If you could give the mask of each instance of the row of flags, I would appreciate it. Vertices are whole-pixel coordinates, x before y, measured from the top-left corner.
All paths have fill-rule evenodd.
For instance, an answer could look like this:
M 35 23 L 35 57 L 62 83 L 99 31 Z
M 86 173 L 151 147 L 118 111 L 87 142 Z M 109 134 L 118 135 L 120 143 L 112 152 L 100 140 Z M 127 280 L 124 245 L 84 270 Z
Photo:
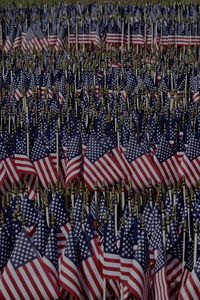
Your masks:
M 72 183 L 76 184 L 82 179 L 91 192 L 97 186 L 118 184 L 124 181 L 126 186 L 131 181 L 135 191 L 145 191 L 151 183 L 154 186 L 161 184 L 166 188 L 171 185 L 184 181 L 189 189 L 194 189 L 200 180 L 199 158 L 200 160 L 199 146 L 200 140 L 199 81 L 198 66 L 189 60 L 190 50 L 176 49 L 175 52 L 169 50 L 161 52 L 154 62 L 149 62 L 148 58 L 152 58 L 152 51 L 142 61 L 142 53 L 134 53 L 132 57 L 141 56 L 141 61 L 139 66 L 129 61 L 130 55 L 126 57 L 118 52 L 109 52 L 103 56 L 101 52 L 93 53 L 94 61 L 93 67 L 89 65 L 87 56 L 83 53 L 77 56 L 72 53 L 63 53 L 56 57 L 55 53 L 47 52 L 43 57 L 38 54 L 29 54 L 18 57 L 16 52 L 11 58 L 2 51 L 2 72 L 0 76 L 1 105 L 0 128 L 0 167 L 1 171 L 0 188 L 2 194 L 6 194 L 14 185 L 18 188 L 26 184 L 28 187 L 29 199 L 36 199 L 36 191 L 38 187 L 45 190 L 60 183 L 64 189 Z M 107 64 L 106 71 L 102 62 L 97 69 L 100 58 Z M 168 72 L 165 66 L 168 62 Z M 166 62 L 165 55 L 169 56 Z
M 29 8 L 21 8 L 13 6 L 2 8 L 0 12 L 0 43 L 6 52 L 19 48 L 24 52 L 38 50 L 46 50 L 50 47 L 59 50 L 70 47 L 76 46 L 77 49 L 86 45 L 90 45 L 100 47 L 104 45 L 129 48 L 135 45 L 147 46 L 148 45 L 157 47 L 174 45 L 179 46 L 183 46 L 200 45 L 199 6 L 193 5 L 187 7 L 180 5 L 175 5 L 167 7 L 163 6 L 147 5 L 136 6 L 132 5 L 122 6 L 110 4 L 106 5 L 66 5 L 65 4 L 52 7 L 38 7 L 34 5 Z
M 83 19 L 76 17 L 73 19 L 69 17 L 63 17 L 60 22 L 56 17 L 54 22 L 46 24 L 45 29 L 41 21 L 37 20 L 33 22 L 20 22 L 12 23 L 8 25 L 6 23 L 0 27 L 1 45 L 6 52 L 19 48 L 24 52 L 29 51 L 33 52 L 35 50 L 41 51 L 42 50 L 46 51 L 50 47 L 57 51 L 76 46 L 76 48 L 85 47 L 86 45 L 100 47 L 106 45 L 107 47 L 116 46 L 131 49 L 129 48 L 136 45 L 145 46 L 150 46 L 158 48 L 165 46 L 190 46 L 199 45 L 200 41 L 200 28 L 198 19 L 185 21 L 175 20 L 169 21 L 164 18 L 162 20 L 158 19 L 154 21 L 150 20 L 138 19 L 133 15 L 127 17 L 121 16 L 116 18 L 112 16 L 108 17 L 103 14 L 101 19 L 93 19 L 89 17 Z
M 125 104 L 133 102 L 133 98 L 143 97 L 146 102 L 151 102 L 149 98 L 154 95 L 164 106 L 168 103 L 176 102 L 183 98 L 185 107 L 189 101 L 198 102 L 200 98 L 200 81 L 199 68 L 196 62 L 199 58 L 198 48 L 182 50 L 182 48 L 173 50 L 169 49 L 165 49 L 157 54 L 153 51 L 146 52 L 142 51 L 129 52 L 111 51 L 107 52 L 101 51 L 88 51 L 89 55 L 81 52 L 76 56 L 73 51 L 66 51 L 57 55 L 52 50 L 42 55 L 36 53 L 19 55 L 19 52 L 14 52 L 11 57 L 4 52 L 0 53 L 2 62 L 0 67 L 1 71 L 0 80 L 0 90 L 3 96 L 11 98 L 12 105 L 8 104 L 8 108 L 17 105 L 16 102 L 25 97 L 30 101 L 33 94 L 38 97 L 45 98 L 58 101 L 62 104 L 67 105 L 71 98 L 80 99 L 80 94 L 84 97 L 95 98 L 98 103 L 105 96 L 112 95 L 116 98 L 119 95 L 125 99 Z M 1 101 L 1 105 L 4 105 L 4 101 Z
M 89 194 L 87 188 L 80 184 L 79 189 L 74 192 L 73 187 L 63 195 L 59 189 L 38 193 L 38 199 L 34 202 L 28 198 L 27 191 L 13 191 L 2 203 L 0 211 L 0 240 L 1 246 L 0 273 L 0 291 L 1 299 L 72 299 L 123 299 L 173 299 L 183 299 L 198 300 L 200 287 L 199 227 L 200 195 L 198 187 L 190 194 L 184 183 L 166 191 L 161 189 L 153 190 L 152 185 L 145 194 L 135 193 L 131 186 L 127 192 L 121 187 L 109 189 L 96 189 L 94 193 Z
M 29 197 L 34 200 L 36 196 L 36 190 L 39 186 L 46 191 L 50 185 L 55 187 L 59 181 L 63 188 L 69 187 L 71 182 L 76 182 L 83 179 L 90 191 L 94 190 L 96 185 L 100 187 L 131 181 L 135 191 L 145 191 L 151 183 L 155 186 L 161 183 L 166 187 L 184 181 L 189 189 L 194 189 L 200 179 L 199 161 L 200 157 L 200 118 L 199 103 L 187 102 L 187 109 L 180 103 L 171 107 L 171 100 L 162 105 L 154 95 L 145 100 L 141 97 L 128 106 L 128 101 L 124 97 L 111 94 L 96 102 L 83 95 L 68 105 L 60 104 L 56 98 L 51 99 L 33 95 L 18 102 L 16 106 L 12 107 L 12 102 L 9 97 L 3 96 L 1 100 L 7 102 L 1 112 L 0 141 L 0 163 L 1 173 L 0 190 L 4 195 L 14 186 L 19 187 L 28 184 Z M 10 104 L 13 111 L 9 112 Z

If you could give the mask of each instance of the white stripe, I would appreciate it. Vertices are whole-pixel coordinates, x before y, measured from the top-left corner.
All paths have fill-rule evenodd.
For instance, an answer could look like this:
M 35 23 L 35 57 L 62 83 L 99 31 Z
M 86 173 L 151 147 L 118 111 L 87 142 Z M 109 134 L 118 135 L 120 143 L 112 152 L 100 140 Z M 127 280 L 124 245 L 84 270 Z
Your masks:
M 10 298 L 9 294 L 7 292 L 7 288 L 6 290 L 3 284 L 1 279 L 0 281 L 0 289 L 6 300 L 12 300 L 12 298 Z M 5 274 L 2 276 L 5 277 Z
M 40 292 L 45 299 L 48 299 L 48 295 L 47 295 L 45 290 L 43 286 L 39 280 L 38 279 L 37 275 L 34 270 L 30 264 L 27 264 L 26 266 L 28 270 L 31 275 L 31 279 L 29 276 L 29 278 L 27 277 L 25 278 L 28 285 L 32 280 L 33 280 L 38 287 L 38 288 L 40 291 Z M 35 295 L 35 290 L 34 292 L 34 297 Z
M 79 291 L 76 287 L 77 286 L 73 285 L 73 281 L 70 281 L 61 274 L 63 273 L 60 273 L 59 278 L 61 282 L 62 283 L 67 286 L 71 288 L 80 299 L 81 299 L 81 295 Z M 70 273 L 69 275 L 67 271 L 66 273 L 69 277 Z M 65 285 L 64 288 L 66 288 Z
M 11 273 L 13 278 L 21 292 L 24 298 L 28 300 L 29 299 L 30 299 L 26 291 L 26 287 L 23 286 L 21 282 L 21 280 L 17 275 L 15 271 L 15 270 L 9 260 L 8 265 L 8 267 Z
M 15 300 L 19 300 L 17 299 L 21 300 L 21 299 L 16 290 L 14 286 L 10 280 L 10 279 L 6 271 L 3 273 L 3 277 L 6 282 L 11 293 L 15 298 Z M 8 268 L 10 271 L 9 265 Z
M 88 281 L 91 286 L 91 289 L 92 287 L 94 293 L 97 297 L 97 299 L 98 299 L 100 292 L 97 287 L 91 273 L 89 271 L 87 266 L 83 260 L 82 264 L 85 275 Z M 102 281 L 102 285 L 103 287 L 103 283 Z
M 194 282 L 197 289 L 199 289 L 199 280 L 196 275 L 195 271 L 193 270 L 188 280 L 187 281 L 187 285 L 190 292 L 193 298 L 191 299 L 195 300 L 199 300 L 199 298 L 195 291 L 195 290 L 192 285 L 190 279 L 191 278 L 192 278 Z
M 41 173 L 40 169 L 38 165 L 39 161 L 38 162 L 34 162 L 34 165 L 37 172 L 39 178 L 44 188 L 48 189 L 48 188 Z
M 112 167 L 116 172 L 116 174 L 120 174 L 119 175 L 122 180 L 124 177 L 124 176 L 119 169 L 119 167 L 118 169 L 112 160 L 109 156 L 110 155 L 106 155 L 106 159 L 109 161 L 112 166 Z
M 114 165 L 112 161 L 111 162 L 111 167 L 110 167 L 106 161 L 102 159 L 101 161 L 103 165 L 107 168 L 109 172 L 115 180 L 115 181 L 119 181 L 123 176 L 121 178 L 117 176 L 117 172 L 116 175 L 113 171 Z M 107 155 L 105 155 L 107 161 L 108 160 L 109 161 L 108 157 L 109 159 L 109 156 Z M 112 167 L 112 169 L 110 168 Z
M 29 281 L 28 284 L 28 288 L 30 291 L 33 296 L 34 294 L 34 298 L 35 300 L 40 299 L 40 298 L 35 289 L 33 286 L 31 281 Z M 24 267 L 18 269 L 18 270 L 23 278 L 26 283 L 27 281 L 27 275 L 23 268 Z
M 55 297 L 56 298 L 57 298 L 57 294 L 55 290 L 51 284 L 47 276 L 46 275 L 46 274 L 39 261 L 38 260 L 34 260 L 34 264 L 35 264 L 37 269 L 40 270 L 40 276 L 42 273 L 43 280 L 44 280 L 47 287 L 51 295 Z
M 45 158 L 46 163 L 47 165 L 52 178 L 53 178 L 54 183 L 56 184 L 57 182 L 57 178 L 56 178 L 54 169 L 53 169 L 51 164 L 49 158 Z

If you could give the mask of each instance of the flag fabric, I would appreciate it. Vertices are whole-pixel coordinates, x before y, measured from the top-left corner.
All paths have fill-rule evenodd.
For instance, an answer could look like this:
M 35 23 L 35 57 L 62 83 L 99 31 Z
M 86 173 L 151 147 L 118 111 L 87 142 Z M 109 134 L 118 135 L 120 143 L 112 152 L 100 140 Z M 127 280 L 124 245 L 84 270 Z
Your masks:
M 17 32 L 17 28 L 15 27 L 14 26 L 11 30 L 9 35 L 7 36 L 6 41 L 4 47 L 5 52 L 8 52 L 13 46 L 16 36 Z
M 114 215 L 112 214 L 110 215 L 109 216 L 108 223 L 105 229 L 104 243 L 103 264 L 103 274 L 106 279 L 119 279 L 120 277 L 120 259 L 119 250 L 117 246 L 117 240 L 116 242 L 115 232 Z
M 20 134 L 16 134 L 15 138 L 14 153 L 14 159 L 16 167 L 17 170 L 19 174 L 26 175 L 33 175 L 37 176 L 37 174 L 35 168 L 28 155 L 27 154 L 27 143 L 25 140 L 24 136 L 19 137 L 22 134 L 18 133 Z
M 52 200 L 49 206 L 49 211 L 53 216 L 55 219 L 56 224 L 60 229 L 64 235 L 66 240 L 67 240 L 71 225 L 70 227 L 70 225 L 68 216 L 64 204 L 64 200 L 61 195 L 60 192 L 56 192 L 55 196 L 54 194 Z
M 82 151 L 81 138 L 79 134 L 76 135 L 71 137 L 68 141 L 67 145 L 62 145 L 66 147 L 67 158 L 66 169 L 66 177 L 65 182 L 67 186 L 74 178 L 77 178 L 81 176 L 82 174 Z
M 101 266 L 97 258 L 92 252 L 90 246 L 90 244 L 87 239 L 87 236 L 82 232 L 79 237 L 78 250 L 80 254 L 80 259 L 78 267 L 79 267 L 80 272 L 79 276 L 82 288 L 82 293 L 84 298 L 87 299 L 101 299 L 103 295 L 103 279 Z
M 33 246 L 26 232 L 23 229 L 19 234 L 15 247 L 5 268 L 0 281 L 1 292 L 1 298 L 4 299 L 46 299 L 54 299 L 59 298 L 59 292 L 56 286 L 49 275 L 45 270 L 45 266 L 43 262 L 41 257 Z
M 154 282 L 154 287 L 155 299 L 170 299 L 169 293 L 169 289 L 166 274 L 166 269 L 164 253 L 164 247 L 162 242 L 161 240 L 158 250 L 158 254 L 155 267 L 155 272 L 153 280 Z
M 188 300 L 192 299 L 196 300 L 199 299 L 200 295 L 200 291 L 199 287 L 200 281 L 200 265 L 199 258 L 196 264 L 196 265 L 192 271 L 188 276 L 187 278 L 184 286 L 179 297 L 180 300 L 184 299 Z
M 196 184 L 200 179 L 200 166 L 199 162 L 200 158 L 199 151 L 200 147 L 200 143 L 199 139 L 194 136 L 192 136 L 190 140 L 189 144 L 182 159 L 179 169 L 180 178 L 185 177 L 186 185 L 190 188 L 194 187 Z
M 168 183 L 174 184 L 179 182 L 178 170 L 179 168 L 179 159 L 177 155 L 177 151 L 175 143 L 171 144 L 170 145 L 170 141 L 164 136 L 161 140 L 155 155 L 154 158 L 156 165 L 162 176 L 163 180 L 166 185 L 170 184 Z
M 59 284 L 68 292 L 74 297 L 79 300 L 83 299 L 82 298 L 82 294 L 81 285 L 79 277 L 78 262 L 79 262 L 77 248 L 77 243 L 76 238 L 72 229 L 69 234 L 67 242 L 64 250 L 61 256 L 60 263 L 59 280 Z
M 3 138 L 1 138 L 0 143 L 0 148 L 1 152 L 0 159 L 2 171 L 2 180 L 6 178 L 6 174 L 11 184 L 16 185 L 18 186 L 20 182 L 20 177 L 17 170 L 14 159 L 9 155 L 8 150 L 5 146 Z M 3 185 L 3 182 L 2 183 Z
M 56 186 L 58 179 L 57 172 L 54 166 L 48 150 L 44 143 L 44 142 L 41 136 L 39 136 L 35 142 L 33 147 L 32 149 L 31 156 L 33 164 L 37 172 L 37 174 L 41 183 L 43 187 L 43 188 L 48 189 L 49 185 Z
M 114 161 L 116 160 L 108 152 L 105 144 L 99 142 L 95 136 L 91 136 L 87 146 L 84 158 L 83 173 L 84 180 L 87 185 L 89 189 L 94 189 L 94 188 L 97 182 L 99 186 L 103 186 L 104 184 L 109 185 L 117 181 L 118 175 L 116 172 L 116 167 Z
M 133 135 L 130 139 L 126 149 L 124 153 L 124 156 L 127 162 L 127 165 L 129 168 L 131 176 L 131 181 L 133 182 L 134 188 L 134 189 L 138 190 L 142 190 L 149 186 L 150 178 L 151 180 L 153 185 L 158 184 L 161 180 L 159 172 L 156 168 L 152 158 L 146 151 L 138 142 L 134 136 Z
M 128 275 L 127 285 L 131 293 L 138 299 L 148 299 L 148 296 L 150 284 L 151 277 L 150 279 L 149 264 L 149 246 L 146 233 L 145 230 L 142 230 L 139 237 L 138 242 L 136 253 L 132 263 L 129 276 Z

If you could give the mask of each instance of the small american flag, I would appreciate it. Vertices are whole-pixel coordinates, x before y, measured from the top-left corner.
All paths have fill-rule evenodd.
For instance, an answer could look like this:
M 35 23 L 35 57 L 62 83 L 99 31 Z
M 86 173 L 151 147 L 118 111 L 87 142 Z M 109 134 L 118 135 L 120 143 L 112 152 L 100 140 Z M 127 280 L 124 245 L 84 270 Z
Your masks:
M 115 234 L 115 230 L 114 215 L 110 213 L 108 223 L 105 229 L 104 242 L 103 264 L 103 274 L 106 279 L 119 279 L 120 277 L 120 259 L 119 250 L 117 246 L 117 243 Z
M 49 206 L 49 212 L 54 216 L 56 223 L 56 225 L 60 228 L 64 235 L 66 239 L 67 239 L 70 229 L 70 225 L 68 216 L 64 205 L 64 201 L 60 193 L 58 191 L 53 197 L 53 198 Z
M 179 173 L 181 178 L 185 176 L 186 185 L 190 188 L 194 187 L 196 184 L 200 179 L 200 141 L 193 135 L 190 140 L 187 148 L 181 162 L 179 169 Z
M 65 183 L 68 185 L 76 176 L 76 178 L 81 176 L 82 172 L 82 151 L 81 138 L 80 134 L 76 134 L 76 135 L 70 137 L 67 143 L 67 145 L 62 145 L 66 147 L 67 147 L 67 154 L 66 173 L 66 178 Z
M 64 250 L 61 256 L 60 263 L 59 280 L 59 284 L 68 292 L 74 297 L 78 300 L 82 300 L 82 292 L 81 285 L 79 277 L 78 262 L 79 262 L 77 248 L 77 242 L 73 229 L 72 229 L 69 234 L 67 242 Z
M 185 282 L 185 284 L 179 298 L 181 300 L 198 300 L 200 297 L 200 260 L 199 258 L 196 264 L 196 265 L 190 274 L 188 274 L 188 276 Z
M 158 147 L 158 149 L 154 157 L 154 160 L 156 165 L 162 176 L 164 182 L 167 186 L 168 185 L 170 181 L 172 184 L 179 182 L 178 170 L 179 168 L 179 158 L 177 154 L 177 151 L 176 144 L 170 144 L 170 141 L 165 137 L 167 136 L 163 136 Z
M 33 246 L 30 239 L 27 234 L 23 229 L 19 234 L 15 247 L 5 268 L 1 278 L 0 284 L 1 290 L 0 294 L 2 299 L 44 299 L 55 299 L 59 298 L 59 293 L 57 287 L 47 272 L 46 272 L 44 263 L 41 256 L 37 252 Z
M 1 138 L 0 141 L 0 160 L 2 169 L 2 173 L 3 177 L 2 176 L 1 180 L 7 176 L 10 182 L 18 186 L 18 185 L 20 182 L 21 181 L 15 164 L 14 159 L 9 155 L 8 150 L 5 146 L 5 144 L 3 138 Z M 4 171 L 7 174 L 5 175 L 4 176 Z M 3 182 L 2 183 L 3 185 Z
M 43 258 L 44 264 L 45 264 L 49 274 L 51 277 L 53 282 L 58 286 L 58 257 L 57 238 L 57 230 L 55 226 L 53 226 L 50 231 L 47 242 L 45 248 L 45 252 Z
M 56 170 L 54 166 L 48 150 L 44 143 L 42 136 L 39 136 L 36 140 L 33 146 L 31 154 L 31 158 L 34 166 L 36 170 L 41 183 L 43 187 L 43 188 L 47 190 L 49 185 L 57 186 L 56 185 L 58 181 L 58 178 Z
M 103 279 L 101 266 L 97 258 L 92 252 L 86 235 L 82 232 L 79 238 L 78 249 L 79 253 L 79 274 L 82 287 L 82 292 L 84 296 L 85 299 L 101 299 L 103 295 Z
M 11 30 L 9 35 L 6 39 L 6 41 L 4 47 L 5 52 L 8 52 L 13 46 L 16 36 L 17 32 L 17 28 L 15 27 L 14 26 Z
M 142 190 L 148 187 L 150 178 L 151 178 L 153 185 L 157 184 L 161 181 L 159 171 L 158 171 L 152 158 L 146 151 L 145 149 L 141 147 L 136 138 L 132 135 L 129 140 L 129 142 L 126 149 L 124 153 L 124 157 L 125 157 L 127 161 L 127 165 L 129 168 L 131 176 L 131 181 L 133 182 L 135 190 Z
M 34 206 L 34 202 L 27 197 L 26 195 L 22 195 L 21 198 L 20 204 L 20 208 L 22 213 L 25 218 L 26 222 L 26 226 L 30 228 L 33 226 L 35 227 L 37 225 L 38 221 L 38 213 Z
M 140 232 L 140 236 L 138 242 L 135 259 L 133 260 L 129 277 L 127 283 L 128 286 L 131 292 L 136 298 L 141 300 L 144 299 L 148 299 L 149 284 L 150 280 L 148 269 L 149 267 L 149 246 L 146 233 L 144 229 Z
M 46 222 L 44 215 L 41 213 L 40 215 L 39 213 L 38 224 L 35 233 L 33 237 L 33 242 L 34 246 L 41 255 L 42 256 L 44 255 L 45 251 L 46 244 L 48 239 L 49 232 L 49 228 Z
M 158 248 L 158 256 L 156 261 L 154 279 L 154 286 L 155 300 L 165 299 L 168 300 L 170 299 L 168 285 L 166 273 L 166 269 L 164 251 L 164 246 L 162 242 L 163 241 L 161 241 Z
M 59 49 L 63 49 L 64 47 L 67 36 L 66 28 L 62 25 L 61 25 L 59 33 L 57 37 L 57 40 L 55 45 L 55 49 L 58 51 Z

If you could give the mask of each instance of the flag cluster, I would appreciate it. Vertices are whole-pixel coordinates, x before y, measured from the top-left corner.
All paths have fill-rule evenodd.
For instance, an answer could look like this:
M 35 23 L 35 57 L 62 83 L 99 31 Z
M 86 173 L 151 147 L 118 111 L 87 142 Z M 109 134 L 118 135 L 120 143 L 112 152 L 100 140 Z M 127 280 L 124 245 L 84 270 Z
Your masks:
M 33 7 L 25 8 L 12 6 L 0 10 L 0 134 L 0 260 L 0 300 L 57 299 L 95 300 L 99 299 L 182 300 L 200 299 L 200 257 L 199 253 L 200 171 L 200 76 L 199 68 L 200 50 L 199 7 L 194 5 L 183 6 L 175 5 L 169 7 L 150 5 L 141 6 L 129 5 L 63 5 L 51 7 Z
M 70 299 L 70 295 L 77 299 L 108 299 L 112 297 L 119 299 L 129 299 L 133 296 L 137 299 L 199 299 L 200 280 L 199 271 L 199 213 L 200 193 L 197 188 L 191 195 L 184 184 L 166 193 L 160 190 L 154 191 L 151 186 L 146 195 L 135 194 L 131 186 L 126 194 L 123 188 L 113 189 L 110 196 L 110 191 L 104 188 L 103 191 L 97 190 L 88 197 L 88 190 L 82 186 L 73 201 L 73 206 L 66 208 L 64 199 L 69 199 L 75 195 L 68 193 L 63 198 L 60 191 L 49 191 L 35 202 L 29 199 L 26 193 L 13 194 L 1 208 L 1 225 L 0 230 L 1 252 L 0 269 L 1 273 L 0 284 L 0 291 L 1 299 Z M 124 202 L 124 209 L 118 209 L 123 200 Z M 70 220 L 67 210 L 71 209 Z
M 0 77 L 1 97 L 0 176 L 0 192 L 5 195 L 14 186 L 18 187 L 27 186 L 30 199 L 36 199 L 36 190 L 38 186 L 45 191 L 50 186 L 56 187 L 58 183 L 64 188 L 83 180 L 90 190 L 94 190 L 96 185 L 100 187 L 114 185 L 123 182 L 127 183 L 131 181 L 135 191 L 144 191 L 151 185 L 155 186 L 161 183 L 165 187 L 179 183 L 184 179 L 188 188 L 194 189 L 200 179 L 200 169 L 199 165 L 200 153 L 200 114 L 198 97 L 199 89 L 199 81 L 198 68 L 189 59 L 190 50 L 180 48 L 173 51 L 169 49 L 160 53 L 155 59 L 154 63 L 148 62 L 154 52 L 146 53 L 146 58 L 142 60 L 143 52 L 133 54 L 116 52 L 108 52 L 104 54 L 100 51 L 92 53 L 94 59 L 93 66 L 89 64 L 90 58 L 86 57 L 84 53 L 79 56 L 72 56 L 74 61 L 64 53 L 57 56 L 51 51 L 41 57 L 37 54 L 23 55 L 24 61 L 14 53 L 11 57 L 2 52 L 3 71 Z M 161 57 L 168 55 L 169 70 L 165 71 L 165 63 Z M 140 72 L 137 63 L 131 60 L 135 57 L 141 57 Z M 94 65 L 100 61 L 98 70 Z M 181 73 L 186 69 L 189 73 Z M 150 65 L 155 70 L 149 70 Z M 104 70 L 102 64 L 106 62 Z M 185 62 L 181 62 L 184 56 Z
M 199 45 L 200 41 L 199 12 L 199 7 L 194 5 L 187 6 L 175 5 L 168 7 L 160 5 L 144 5 L 140 6 L 130 5 L 126 5 L 122 7 L 113 4 L 101 5 L 96 4 L 84 5 L 62 5 L 51 7 L 39 7 L 21 8 L 13 7 L 9 10 L 1 9 L 0 13 L 2 22 L 1 29 L 1 42 L 6 52 L 12 49 L 20 48 L 24 51 L 42 50 L 47 50 L 49 46 L 57 51 L 66 47 L 81 46 L 79 45 L 100 47 L 103 45 L 129 47 L 135 45 L 153 45 L 157 47 L 176 45 L 177 46 L 182 46 Z

